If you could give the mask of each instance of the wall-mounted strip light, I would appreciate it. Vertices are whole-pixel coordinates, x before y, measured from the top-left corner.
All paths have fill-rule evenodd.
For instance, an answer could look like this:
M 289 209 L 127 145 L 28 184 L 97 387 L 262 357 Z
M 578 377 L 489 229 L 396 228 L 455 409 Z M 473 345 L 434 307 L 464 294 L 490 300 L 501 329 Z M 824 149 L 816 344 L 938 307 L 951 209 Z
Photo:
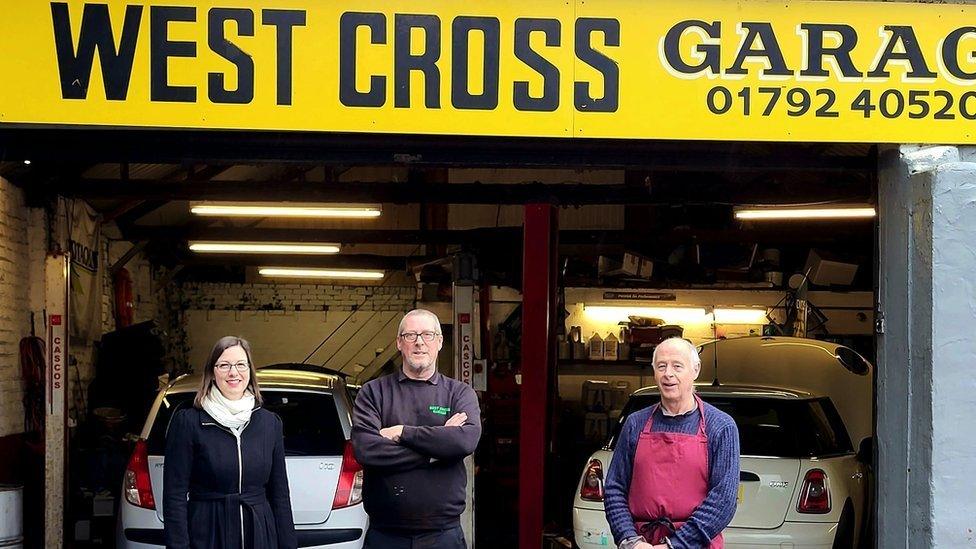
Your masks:
M 714 319 L 717 324 L 767 324 L 767 312 L 765 308 L 714 308 Z
M 317 243 L 313 244 L 299 243 L 242 242 L 191 241 L 189 245 L 190 250 L 197 253 L 256 254 L 335 254 L 340 252 L 340 245 L 329 243 Z
M 344 279 L 371 280 L 377 280 L 382 279 L 385 275 L 384 271 L 378 270 L 327 269 L 319 268 L 295 268 L 273 267 L 260 267 L 258 271 L 261 276 L 272 277 L 305 278 L 318 278 L 323 279 L 327 278 Z
M 190 207 L 191 214 L 205 216 L 259 217 L 318 218 L 373 218 L 381 216 L 381 207 L 377 205 L 309 204 L 283 205 L 279 203 L 267 204 L 245 204 L 202 202 L 191 202 Z
M 705 308 L 697 307 L 643 307 L 621 306 L 592 306 L 584 305 L 583 311 L 586 316 L 595 321 L 615 323 L 628 320 L 628 316 L 637 316 L 659 318 L 670 323 L 707 322 L 711 320 Z
M 874 207 L 859 205 L 838 205 L 827 207 L 775 207 L 753 208 L 734 208 L 735 219 L 746 220 L 785 220 L 874 218 L 877 212 Z

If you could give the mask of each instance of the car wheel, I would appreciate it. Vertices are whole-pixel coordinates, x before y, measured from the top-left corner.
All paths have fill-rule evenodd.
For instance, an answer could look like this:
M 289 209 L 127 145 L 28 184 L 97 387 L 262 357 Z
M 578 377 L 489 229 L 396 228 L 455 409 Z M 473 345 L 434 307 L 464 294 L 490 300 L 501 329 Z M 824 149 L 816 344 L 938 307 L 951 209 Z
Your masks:
M 847 499 L 844 505 L 833 544 L 833 549 L 853 549 L 855 537 L 854 526 L 854 511 L 852 501 Z

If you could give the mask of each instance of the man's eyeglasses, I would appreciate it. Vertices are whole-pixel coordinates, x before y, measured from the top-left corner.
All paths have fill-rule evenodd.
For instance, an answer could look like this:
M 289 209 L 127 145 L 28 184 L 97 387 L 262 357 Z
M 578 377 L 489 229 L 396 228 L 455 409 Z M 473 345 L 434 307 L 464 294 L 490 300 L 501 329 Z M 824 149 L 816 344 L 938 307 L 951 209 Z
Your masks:
M 219 371 L 223 373 L 228 373 L 233 366 L 238 372 L 243 372 L 248 371 L 249 367 L 248 362 L 241 361 L 233 364 L 228 362 L 222 362 L 215 364 L 215 368 Z
M 417 341 L 418 337 L 422 338 L 423 341 L 428 343 L 432 342 L 435 338 L 442 334 L 429 331 L 419 332 L 404 332 L 398 336 L 408 343 L 413 343 Z

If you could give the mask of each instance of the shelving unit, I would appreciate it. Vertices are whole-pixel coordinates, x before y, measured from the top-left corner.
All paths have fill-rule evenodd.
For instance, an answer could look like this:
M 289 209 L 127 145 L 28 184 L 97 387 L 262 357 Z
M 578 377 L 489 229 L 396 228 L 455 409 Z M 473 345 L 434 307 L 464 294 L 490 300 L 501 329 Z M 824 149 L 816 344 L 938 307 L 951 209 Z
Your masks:
M 571 359 L 562 359 L 557 362 L 558 372 L 564 374 L 597 375 L 634 375 L 649 376 L 653 374 L 649 362 L 639 362 L 632 360 L 621 360 L 617 361 L 603 360 Z

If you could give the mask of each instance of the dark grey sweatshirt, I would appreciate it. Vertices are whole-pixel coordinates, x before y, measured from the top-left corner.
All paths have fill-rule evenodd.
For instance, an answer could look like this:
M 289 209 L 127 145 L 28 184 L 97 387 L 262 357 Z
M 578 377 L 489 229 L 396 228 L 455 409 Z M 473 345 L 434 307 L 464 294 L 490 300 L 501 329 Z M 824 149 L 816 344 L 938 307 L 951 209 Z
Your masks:
M 437 373 L 428 380 L 420 381 L 409 379 L 401 371 L 366 383 L 357 395 L 354 408 L 352 436 L 355 457 L 364 468 L 364 502 L 372 527 L 390 530 L 417 531 L 438 530 L 457 526 L 465 504 L 466 474 L 463 459 L 474 452 L 481 435 L 480 410 L 476 394 L 470 386 Z M 399 443 L 392 442 L 378 434 L 381 428 L 405 425 Z M 459 427 L 445 427 L 444 423 L 459 411 L 467 414 L 467 422 Z

